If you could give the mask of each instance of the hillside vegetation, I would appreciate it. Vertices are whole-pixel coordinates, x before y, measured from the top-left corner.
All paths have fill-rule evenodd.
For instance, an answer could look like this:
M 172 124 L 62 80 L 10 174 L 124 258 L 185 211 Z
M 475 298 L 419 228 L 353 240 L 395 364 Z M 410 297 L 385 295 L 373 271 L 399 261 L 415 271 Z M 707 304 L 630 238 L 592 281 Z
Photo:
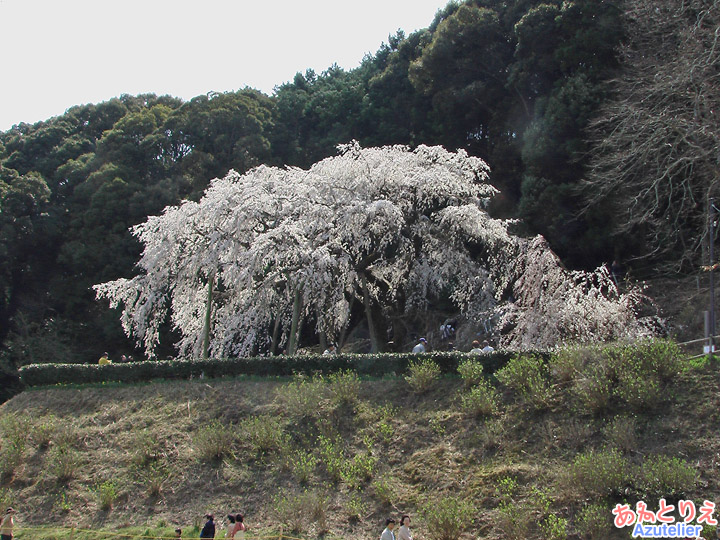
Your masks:
M 178 524 L 194 535 L 204 513 L 243 512 L 253 535 L 283 534 L 299 538 L 378 538 L 386 517 L 410 513 L 416 538 L 628 538 L 632 529 L 614 530 L 610 508 L 619 502 L 644 500 L 656 510 L 658 498 L 715 501 L 720 493 L 717 465 L 720 442 L 712 427 L 718 423 L 720 399 L 715 365 L 684 362 L 672 342 L 654 341 L 631 346 L 577 347 L 560 350 L 547 362 L 530 355 L 516 357 L 491 377 L 484 376 L 481 361 L 461 363 L 458 376 L 441 378 L 426 359 L 411 365 L 407 374 L 363 381 L 352 372 L 287 379 L 208 379 L 147 384 L 43 388 L 22 393 L 0 407 L 2 504 L 18 507 L 21 527 L 77 527 L 139 535 L 169 535 Z M 18 538 L 71 538 L 68 532 L 20 531 Z M 74 538 L 103 538 L 89 533 Z

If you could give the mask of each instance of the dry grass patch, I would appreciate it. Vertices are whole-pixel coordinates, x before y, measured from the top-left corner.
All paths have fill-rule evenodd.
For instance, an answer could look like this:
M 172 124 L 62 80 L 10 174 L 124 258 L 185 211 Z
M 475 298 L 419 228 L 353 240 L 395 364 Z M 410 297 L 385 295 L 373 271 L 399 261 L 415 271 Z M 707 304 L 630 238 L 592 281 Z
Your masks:
M 638 449 L 638 424 L 635 418 L 629 417 L 616 417 L 608 423 L 603 431 L 606 439 L 611 445 L 624 452 L 630 452 Z
M 413 452 L 407 459 L 402 470 L 409 483 L 423 486 L 428 489 L 453 486 L 458 482 L 461 476 L 460 472 L 464 465 L 463 455 L 446 443 L 442 442 L 435 445 Z

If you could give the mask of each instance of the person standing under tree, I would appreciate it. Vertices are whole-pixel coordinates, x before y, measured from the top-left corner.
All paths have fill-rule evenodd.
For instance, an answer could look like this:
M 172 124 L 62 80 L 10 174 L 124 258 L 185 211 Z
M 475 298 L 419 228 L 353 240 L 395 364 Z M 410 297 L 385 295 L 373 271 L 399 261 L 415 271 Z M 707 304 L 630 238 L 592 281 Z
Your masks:
M 469 352 L 470 354 L 474 354 L 478 355 L 482 353 L 483 353 L 483 349 L 481 348 L 480 343 L 477 339 L 472 342 L 472 347 L 473 347 Z
M 0 540 L 12 540 L 13 536 L 14 519 L 13 515 L 17 512 L 12 507 L 8 507 L 0 523 Z

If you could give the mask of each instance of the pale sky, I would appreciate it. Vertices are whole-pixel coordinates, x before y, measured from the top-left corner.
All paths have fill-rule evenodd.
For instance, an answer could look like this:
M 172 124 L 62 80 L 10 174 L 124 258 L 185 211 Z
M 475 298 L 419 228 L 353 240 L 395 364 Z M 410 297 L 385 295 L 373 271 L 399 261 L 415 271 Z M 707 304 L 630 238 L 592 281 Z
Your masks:
M 357 67 L 366 53 L 373 53 L 399 28 L 407 33 L 429 26 L 436 12 L 447 4 L 446 0 L 121 0 L 0 0 L 0 131 L 20 122 L 32 123 L 62 114 L 73 105 L 101 102 L 122 94 L 154 93 L 159 95 L 168 94 L 188 100 L 211 91 L 231 91 L 250 86 L 271 95 L 274 86 L 293 79 L 294 73 L 311 68 L 320 73 L 335 63 L 347 70 Z

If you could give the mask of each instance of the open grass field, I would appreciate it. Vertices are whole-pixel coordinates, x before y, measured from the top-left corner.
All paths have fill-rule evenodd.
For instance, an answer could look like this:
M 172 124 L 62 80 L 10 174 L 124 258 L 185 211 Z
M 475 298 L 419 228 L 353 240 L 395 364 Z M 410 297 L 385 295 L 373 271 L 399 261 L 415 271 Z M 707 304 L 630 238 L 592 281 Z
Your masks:
M 363 381 L 349 371 L 323 378 L 263 379 L 247 378 L 161 382 L 149 384 L 43 388 L 22 393 L 0 407 L 0 505 L 17 508 L 18 540 L 171 537 L 175 527 L 183 527 L 185 538 L 197 537 L 204 513 L 214 512 L 222 538 L 225 514 L 242 512 L 249 529 L 247 537 L 339 538 L 378 539 L 387 516 L 411 515 L 415 539 L 478 538 L 494 539 L 629 538 L 632 528 L 615 529 L 611 510 L 617 503 L 644 501 L 654 510 L 662 496 L 672 505 L 681 500 L 720 502 L 720 374 L 715 363 L 683 361 L 663 345 L 621 353 L 595 348 L 573 348 L 557 354 L 547 363 L 521 357 L 487 379 L 476 364 L 467 364 L 456 377 L 439 377 L 422 365 L 406 376 Z M 714 527 L 705 526 L 706 538 L 714 537 Z

